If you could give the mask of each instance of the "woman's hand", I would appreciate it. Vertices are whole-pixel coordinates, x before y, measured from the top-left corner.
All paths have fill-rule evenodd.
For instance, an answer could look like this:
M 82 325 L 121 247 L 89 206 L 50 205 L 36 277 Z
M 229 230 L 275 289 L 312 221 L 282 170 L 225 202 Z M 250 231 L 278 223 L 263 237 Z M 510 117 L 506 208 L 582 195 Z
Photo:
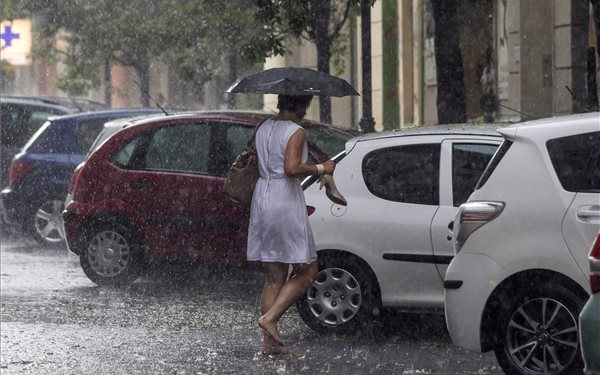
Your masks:
M 335 167 L 336 163 L 335 162 L 331 160 L 328 160 L 322 163 L 325 169 L 324 172 L 326 174 L 333 174 Z

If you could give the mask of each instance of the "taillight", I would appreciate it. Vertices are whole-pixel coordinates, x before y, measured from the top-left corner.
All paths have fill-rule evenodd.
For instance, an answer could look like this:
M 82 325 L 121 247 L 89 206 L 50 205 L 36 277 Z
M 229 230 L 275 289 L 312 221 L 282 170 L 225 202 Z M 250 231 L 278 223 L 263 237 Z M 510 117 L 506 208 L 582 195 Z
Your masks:
M 12 185 L 23 179 L 27 175 L 34 169 L 35 165 L 31 163 L 17 162 L 11 162 L 8 173 L 8 185 Z
M 600 293 L 600 232 L 596 238 L 589 253 L 588 257 L 590 265 L 590 282 L 591 290 L 593 294 Z
M 486 201 L 488 202 L 468 202 L 461 205 L 458 210 L 454 224 L 453 233 L 455 255 L 459 252 L 467 238 L 479 228 L 491 221 L 500 215 L 505 206 L 505 202 Z
M 312 215 L 315 212 L 316 208 L 312 206 L 308 206 L 307 204 L 307 212 L 308 216 Z

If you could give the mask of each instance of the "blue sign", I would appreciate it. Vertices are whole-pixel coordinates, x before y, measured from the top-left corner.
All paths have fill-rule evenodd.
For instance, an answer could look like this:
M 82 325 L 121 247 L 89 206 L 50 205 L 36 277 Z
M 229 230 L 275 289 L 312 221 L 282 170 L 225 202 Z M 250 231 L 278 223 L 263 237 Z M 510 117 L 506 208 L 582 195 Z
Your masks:
M 4 28 L 4 33 L 0 34 L 0 39 L 4 39 L 6 47 L 11 46 L 13 38 L 14 39 L 18 39 L 21 35 L 17 33 L 12 33 L 10 25 L 6 25 Z

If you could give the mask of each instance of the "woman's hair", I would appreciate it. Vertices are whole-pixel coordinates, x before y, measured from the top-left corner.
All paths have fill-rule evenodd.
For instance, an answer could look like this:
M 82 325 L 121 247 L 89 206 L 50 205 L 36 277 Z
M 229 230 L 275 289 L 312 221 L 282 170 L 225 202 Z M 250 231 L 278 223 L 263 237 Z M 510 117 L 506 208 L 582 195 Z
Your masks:
M 295 111 L 298 107 L 303 106 L 308 106 L 308 105 L 312 99 L 313 95 L 278 95 L 278 101 L 277 108 L 280 110 Z

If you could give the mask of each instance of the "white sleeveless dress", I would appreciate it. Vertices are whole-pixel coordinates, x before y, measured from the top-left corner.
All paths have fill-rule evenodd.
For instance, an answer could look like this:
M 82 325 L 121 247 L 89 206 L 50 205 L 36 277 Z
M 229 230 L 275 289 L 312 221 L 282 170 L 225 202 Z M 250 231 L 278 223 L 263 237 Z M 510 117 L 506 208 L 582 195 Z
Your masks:
M 306 205 L 300 179 L 286 176 L 284 172 L 284 155 L 290 137 L 302 127 L 292 121 L 266 120 L 257 131 L 256 140 L 260 177 L 257 182 L 252 199 L 250 220 L 248 236 L 247 257 L 249 261 L 280 262 L 293 264 L 310 263 L 317 259 L 316 250 L 312 232 L 309 224 Z M 305 141 L 302 156 L 302 162 L 306 163 L 308 155 L 308 149 Z

